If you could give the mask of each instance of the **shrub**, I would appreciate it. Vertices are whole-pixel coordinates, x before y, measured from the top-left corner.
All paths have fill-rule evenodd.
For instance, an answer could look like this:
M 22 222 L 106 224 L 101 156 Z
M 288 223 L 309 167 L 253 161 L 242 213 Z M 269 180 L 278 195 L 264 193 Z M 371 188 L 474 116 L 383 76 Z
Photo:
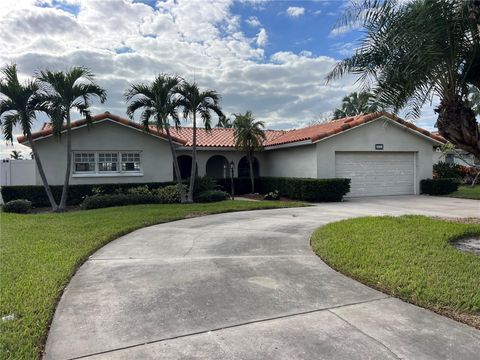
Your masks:
M 178 187 L 178 185 L 170 185 L 165 187 L 157 189 L 157 194 L 160 202 L 163 203 L 179 203 L 181 202 L 180 193 Z M 187 186 L 183 184 L 186 193 L 187 190 Z
M 204 203 L 220 201 L 226 200 L 229 196 L 229 194 L 223 191 L 217 190 L 208 190 L 202 192 L 198 194 L 197 199 L 198 202 Z
M 152 194 L 110 194 L 106 195 L 98 195 L 86 197 L 80 206 L 84 209 L 93 209 L 111 207 L 116 206 L 120 206 L 140 204 L 147 204 L 160 203 L 159 197 Z
M 277 190 L 275 190 L 272 192 L 267 193 L 264 197 L 265 200 L 279 200 L 280 198 L 279 191 Z
M 458 167 L 456 164 L 452 164 L 444 162 L 437 162 L 439 163 L 433 165 L 434 179 L 440 179 L 449 178 L 447 179 L 453 178 L 457 178 L 461 176 L 458 172 Z
M 194 194 L 194 198 L 196 199 L 200 193 L 207 191 L 215 190 L 219 190 L 219 186 L 216 181 L 212 178 L 206 176 L 204 177 L 197 177 L 195 181 Z
M 420 184 L 421 194 L 438 195 L 443 195 L 451 193 L 458 190 L 459 183 L 458 179 L 454 179 L 450 178 L 451 179 L 425 179 L 421 180 Z
M 2 207 L 4 212 L 13 213 L 17 213 L 22 214 L 29 213 L 31 210 L 31 202 L 27 200 L 21 199 L 16 199 L 18 200 L 13 200 L 6 203 Z
M 151 190 L 155 190 L 160 187 L 175 184 L 175 182 L 166 182 L 158 183 L 146 183 L 104 184 L 100 184 L 70 185 L 67 202 L 68 205 L 77 205 L 81 203 L 85 197 L 95 195 L 105 194 L 125 193 L 128 189 L 146 185 Z M 50 205 L 43 186 L 33 186 L 1 186 L 1 192 L 4 202 L 19 199 L 25 199 L 31 201 L 33 207 L 37 207 L 50 206 Z M 59 185 L 50 186 L 54 197 L 58 203 L 60 199 L 63 186 Z
M 284 196 L 289 198 L 307 201 L 328 202 L 341 201 L 344 195 L 346 195 L 350 190 L 350 179 L 337 178 L 327 179 L 301 178 L 262 177 L 260 182 L 262 193 L 268 193 L 277 190 Z
M 130 188 L 126 190 L 127 195 L 128 194 L 147 195 L 151 195 L 152 193 L 146 184 L 142 186 L 139 186 Z

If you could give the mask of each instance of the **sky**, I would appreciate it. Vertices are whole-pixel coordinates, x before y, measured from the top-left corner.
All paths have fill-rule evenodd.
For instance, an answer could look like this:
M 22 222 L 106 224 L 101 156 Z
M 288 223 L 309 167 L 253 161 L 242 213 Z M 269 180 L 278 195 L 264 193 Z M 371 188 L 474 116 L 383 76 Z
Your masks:
M 256 118 L 265 122 L 267 127 L 273 129 L 298 128 L 329 117 L 334 109 L 340 106 L 342 97 L 360 89 L 355 76 L 347 76 L 326 85 L 325 78 L 336 62 L 352 54 L 362 35 L 361 30 L 335 27 L 349 0 L 285 1 L 244 0 L 235 1 L 185 0 L 167 1 L 103 0 L 2 0 L 0 11 L 0 65 L 17 63 L 22 80 L 31 77 L 38 69 L 65 70 L 72 66 L 87 66 L 96 76 L 96 81 L 108 91 L 108 100 L 103 104 L 93 101 L 92 113 L 109 112 L 126 117 L 123 93 L 131 83 L 151 81 L 155 75 L 162 73 L 178 74 L 189 81 L 196 81 L 202 89 L 214 89 L 222 95 L 222 108 L 227 115 L 251 110 Z M 435 116 L 430 105 L 425 107 L 423 115 L 415 124 L 430 130 L 434 128 Z M 0 154 L 5 155 L 15 148 L 29 154 L 28 149 L 17 144 L 8 145 L 2 140 Z M 40 116 L 33 127 L 37 130 L 46 119 Z

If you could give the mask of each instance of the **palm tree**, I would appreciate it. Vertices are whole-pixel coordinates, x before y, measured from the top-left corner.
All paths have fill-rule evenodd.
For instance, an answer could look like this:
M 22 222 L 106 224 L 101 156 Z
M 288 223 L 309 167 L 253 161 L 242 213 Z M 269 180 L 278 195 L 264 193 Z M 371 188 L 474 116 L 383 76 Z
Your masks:
M 178 94 L 179 86 L 183 81 L 177 76 L 173 76 L 162 74 L 157 76 L 152 83 L 146 83 L 132 84 L 125 94 L 126 101 L 130 103 L 127 108 L 127 114 L 132 119 L 136 111 L 142 109 L 141 119 L 145 130 L 149 131 L 151 123 L 159 130 L 165 131 L 167 135 L 173 160 L 175 174 L 177 179 L 180 196 L 182 203 L 186 202 L 185 191 L 182 181 L 180 170 L 176 153 L 176 149 L 170 134 L 170 123 L 169 119 L 172 119 L 175 127 L 180 126 L 180 121 L 177 112 L 177 110 L 180 105 L 180 100 Z
M 66 135 L 67 159 L 65 177 L 58 211 L 64 211 L 66 206 L 71 168 L 72 151 L 71 146 L 71 109 L 77 110 L 81 116 L 86 118 L 87 122 L 91 121 L 90 106 L 91 97 L 98 97 L 103 104 L 106 99 L 106 91 L 95 82 L 94 74 L 84 67 L 72 67 L 67 72 L 46 70 L 38 72 L 37 77 L 43 89 L 43 106 L 45 106 L 50 116 L 55 135 L 60 136 L 65 129 Z
M 370 90 L 382 105 L 394 111 L 407 108 L 409 117 L 419 117 L 422 106 L 436 97 L 441 100 L 435 110 L 438 115 L 437 126 L 441 135 L 455 145 L 480 158 L 480 131 L 471 105 L 468 101 L 468 85 L 480 87 L 480 8 L 478 0 L 459 1 L 449 0 L 417 0 L 408 2 L 398 1 L 364 0 L 361 4 L 353 5 L 345 14 L 339 25 L 348 26 L 361 22 L 365 30 L 365 35 L 360 46 L 352 56 L 338 63 L 327 77 L 327 82 L 349 73 L 361 74 L 359 80 L 365 88 Z
M 10 158 L 14 160 L 23 160 L 23 154 L 22 156 L 21 152 L 22 151 L 12 150 L 10 154 Z
M 211 111 L 215 112 L 221 120 L 224 116 L 219 105 L 221 97 L 216 91 L 210 90 L 200 91 L 196 83 L 183 82 L 179 89 L 179 93 L 181 97 L 180 101 L 183 108 L 183 114 L 185 118 L 192 117 L 193 124 L 192 155 L 192 164 L 187 202 L 193 202 L 193 196 L 197 169 L 196 168 L 196 146 L 197 124 L 197 114 L 199 114 L 207 131 L 211 131 Z
M 346 96 L 342 100 L 342 104 L 341 109 L 337 108 L 334 112 L 334 119 L 338 119 L 357 115 L 361 115 L 378 111 L 379 106 L 373 99 L 373 95 L 367 92 L 354 92 Z
M 252 193 L 254 193 L 254 179 L 253 164 L 255 152 L 263 149 L 263 143 L 266 138 L 264 130 L 264 121 L 256 121 L 251 111 L 248 111 L 244 114 L 234 114 L 235 118 L 233 126 L 234 126 L 235 147 L 240 151 L 244 152 L 249 163 Z
M 0 123 L 5 140 L 13 142 L 13 129 L 18 125 L 22 132 L 27 139 L 32 150 L 38 171 L 47 195 L 53 211 L 57 211 L 57 205 L 47 181 L 39 155 L 34 141 L 32 135 L 32 125 L 36 118 L 35 112 L 38 108 L 38 97 L 39 87 L 36 80 L 29 80 L 23 83 L 19 82 L 16 65 L 8 65 L 1 70 L 3 76 L 0 80 L 0 93 L 3 97 L 0 101 Z
M 233 128 L 233 123 L 230 118 L 223 116 L 224 117 L 220 117 L 216 125 L 217 128 Z

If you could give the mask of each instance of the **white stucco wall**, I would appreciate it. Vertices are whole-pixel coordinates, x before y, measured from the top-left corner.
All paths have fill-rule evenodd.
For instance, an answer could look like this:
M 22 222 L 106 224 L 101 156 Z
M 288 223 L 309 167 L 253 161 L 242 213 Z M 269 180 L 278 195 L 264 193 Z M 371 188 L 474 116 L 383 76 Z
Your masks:
M 346 151 L 362 152 L 369 151 L 375 151 L 375 144 L 383 144 L 384 149 L 378 151 L 389 152 L 414 152 L 416 155 L 416 173 L 417 189 L 419 189 L 419 184 L 420 180 L 432 177 L 433 165 L 433 144 L 431 140 L 399 125 L 390 120 L 379 118 L 379 119 L 357 127 L 333 137 L 320 141 L 316 144 L 317 154 L 317 178 L 330 178 L 335 177 L 335 152 Z
M 23 185 L 36 185 L 36 168 L 35 161 L 31 159 L 25 160 L 21 160 L 5 159 L 0 161 L 0 186 Z
M 313 178 L 317 177 L 317 155 L 315 145 L 305 145 L 303 146 L 299 146 L 273 149 L 265 151 L 264 154 L 265 169 L 264 176 L 283 177 L 306 177 Z
M 111 176 L 79 177 L 71 176 L 70 184 L 125 183 L 134 182 L 156 182 L 171 181 L 173 177 L 172 159 L 169 145 L 167 141 L 108 120 L 92 124 L 89 128 L 85 127 L 77 129 L 72 132 L 72 151 L 141 151 L 143 176 Z M 66 162 L 66 141 L 64 136 L 59 140 L 52 136 L 36 141 L 41 160 L 50 185 L 59 185 L 63 184 Z M 40 178 L 37 173 L 36 184 L 41 185 Z

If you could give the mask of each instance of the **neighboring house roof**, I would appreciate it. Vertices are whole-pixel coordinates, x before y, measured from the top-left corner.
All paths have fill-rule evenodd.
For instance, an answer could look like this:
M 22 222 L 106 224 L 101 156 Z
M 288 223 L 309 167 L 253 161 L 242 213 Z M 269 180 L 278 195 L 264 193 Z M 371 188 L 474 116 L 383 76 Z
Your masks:
M 411 123 L 389 113 L 378 112 L 365 115 L 344 118 L 321 124 L 311 126 L 304 128 L 285 131 L 286 130 L 265 130 L 266 140 L 263 145 L 266 147 L 305 142 L 313 143 L 328 137 L 336 135 L 345 131 L 377 119 L 381 117 L 385 117 L 418 133 L 430 138 L 434 141 L 444 143 L 445 139 L 440 136 L 418 127 Z M 235 146 L 234 139 L 234 130 L 230 128 L 214 128 L 207 132 L 204 128 L 197 128 L 197 146 L 202 147 L 219 147 L 232 148 Z M 193 139 L 193 128 L 189 127 L 183 127 L 176 129 L 170 129 L 172 140 L 184 146 L 191 146 Z M 92 117 L 92 123 L 108 120 L 143 131 L 144 127 L 140 124 L 106 112 Z M 32 134 L 33 139 L 37 139 L 53 135 L 53 131 L 50 123 L 45 123 L 40 131 Z M 158 131 L 155 126 L 150 126 L 148 134 L 162 138 L 167 139 L 167 135 L 162 131 Z M 86 120 L 78 120 L 71 123 L 72 129 L 87 125 Z M 21 136 L 17 138 L 19 143 L 27 142 L 26 136 Z

